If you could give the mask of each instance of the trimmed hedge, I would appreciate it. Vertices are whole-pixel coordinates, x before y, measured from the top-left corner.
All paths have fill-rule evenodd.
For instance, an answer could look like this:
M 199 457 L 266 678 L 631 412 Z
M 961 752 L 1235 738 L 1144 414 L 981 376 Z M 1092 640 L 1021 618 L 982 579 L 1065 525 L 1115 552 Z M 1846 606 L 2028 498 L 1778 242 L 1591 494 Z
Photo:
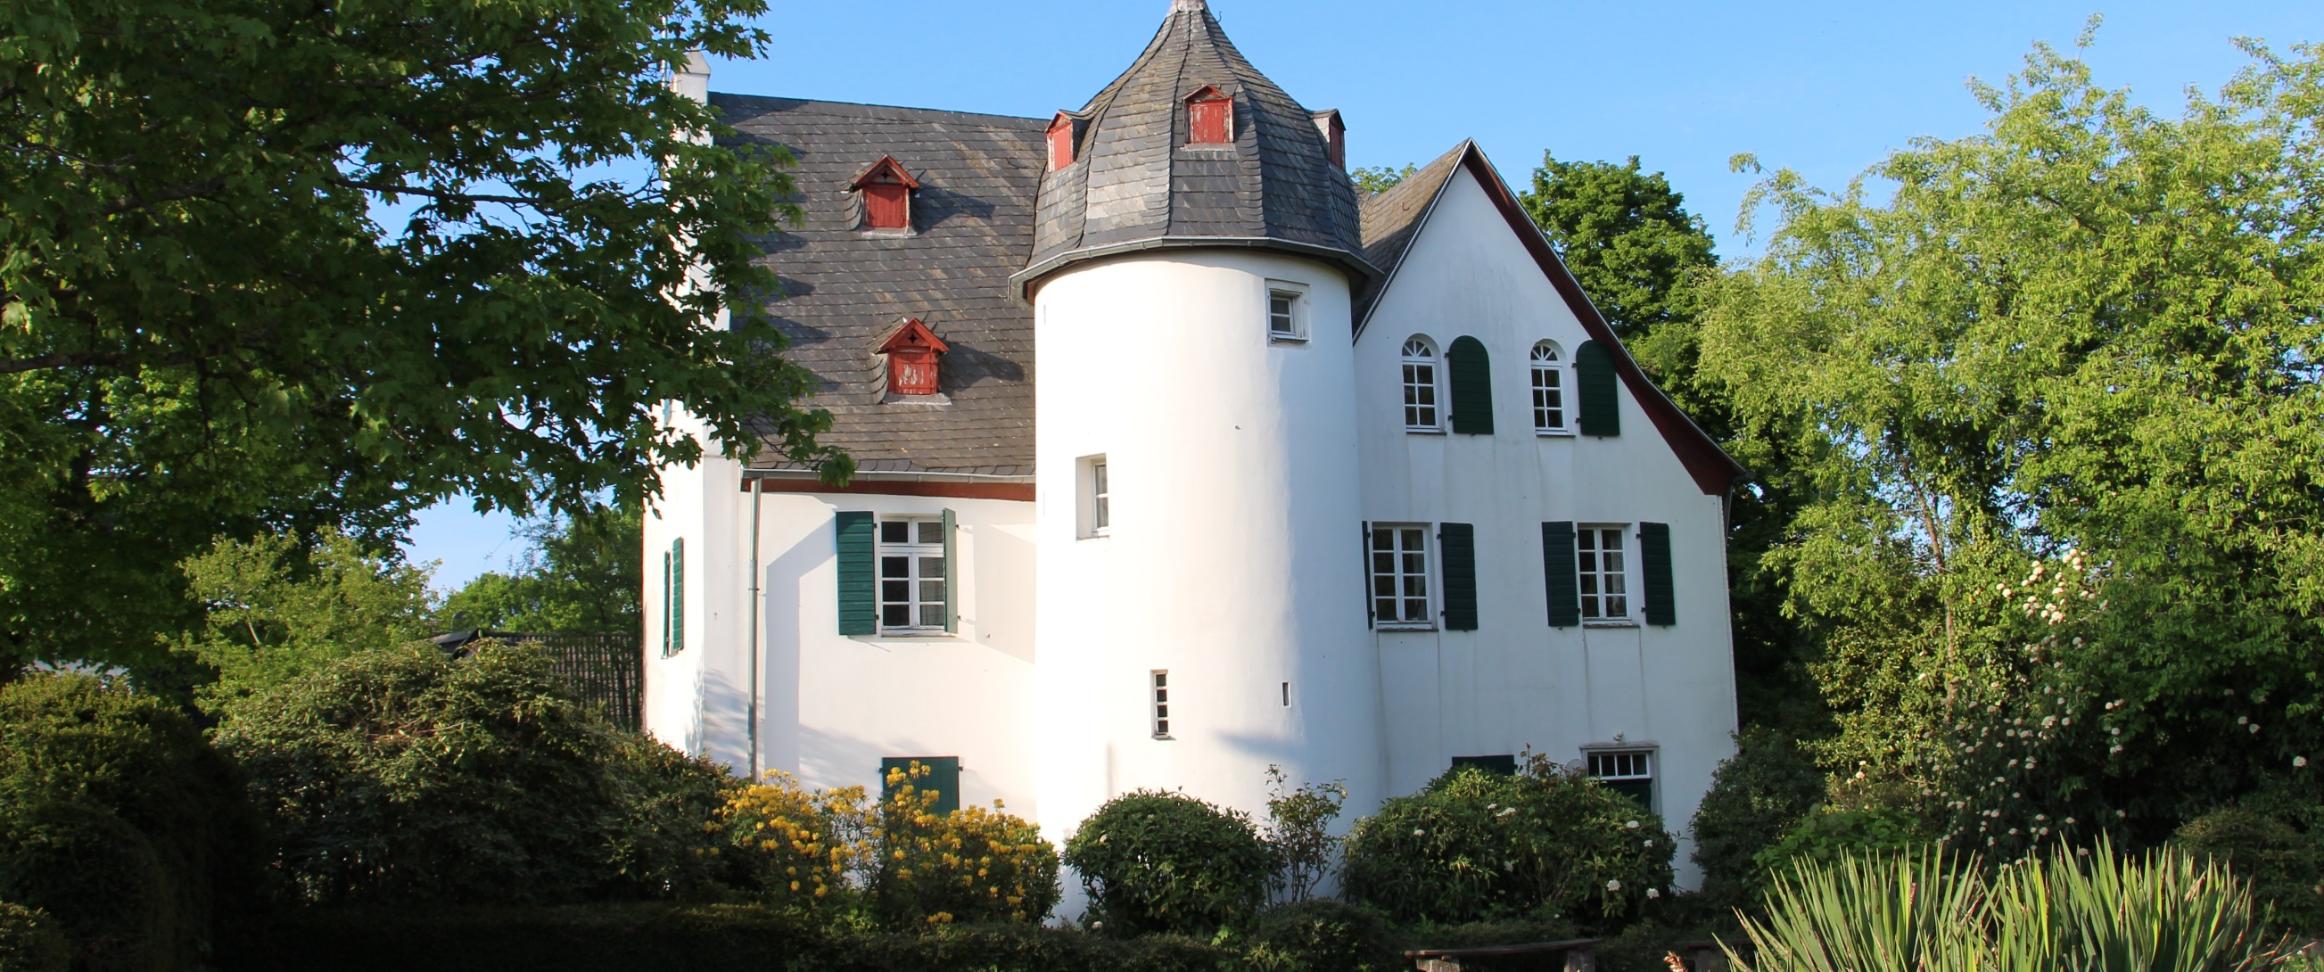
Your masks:
M 900 969 L 972 972 L 1209 972 L 1232 967 L 1235 953 L 1194 939 L 1162 934 L 1124 941 L 1071 929 L 1017 925 L 954 926 L 919 935 L 834 931 L 770 909 L 745 906 L 622 904 L 521 909 L 411 910 L 315 910 L 284 915 L 269 926 L 253 926 L 220 963 L 224 972 L 408 972 L 417 968 L 437 972 L 634 972 L 638 969 L 683 969 L 689 972 L 774 972 L 785 968 L 830 972 L 883 972 Z
M 1315 899 L 1272 908 L 1259 915 L 1240 943 L 1242 967 L 1254 972 L 1384 972 L 1407 967 L 1385 916 L 1371 908 L 1331 899 Z
M 6 902 L 0 902 L 0 972 L 66 972 L 70 964 L 68 944 L 61 931 L 44 913 Z

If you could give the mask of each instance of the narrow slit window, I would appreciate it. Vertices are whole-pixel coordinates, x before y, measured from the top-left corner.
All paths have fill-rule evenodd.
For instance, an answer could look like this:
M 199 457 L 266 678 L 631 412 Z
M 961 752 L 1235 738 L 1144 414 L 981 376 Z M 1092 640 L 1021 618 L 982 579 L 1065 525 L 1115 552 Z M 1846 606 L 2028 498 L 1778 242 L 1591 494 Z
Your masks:
M 1080 493 L 1078 517 L 1080 537 L 1084 539 L 1110 536 L 1111 519 L 1110 470 L 1106 455 L 1084 457 L 1079 463 L 1078 480 Z
M 1159 740 L 1171 738 L 1170 721 L 1169 675 L 1166 670 L 1156 670 L 1151 672 L 1152 735 Z

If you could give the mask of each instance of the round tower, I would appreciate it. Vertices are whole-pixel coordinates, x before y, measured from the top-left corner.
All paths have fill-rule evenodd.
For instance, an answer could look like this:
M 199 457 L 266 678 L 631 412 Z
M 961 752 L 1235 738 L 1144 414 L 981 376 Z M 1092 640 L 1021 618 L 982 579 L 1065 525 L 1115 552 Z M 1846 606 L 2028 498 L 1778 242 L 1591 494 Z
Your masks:
M 1364 590 L 1352 344 L 1352 297 L 1377 273 L 1363 260 L 1355 194 L 1344 169 L 1337 112 L 1311 113 L 1244 60 L 1201 0 L 1174 0 L 1168 20 L 1133 65 L 1082 108 L 1054 119 L 1031 262 L 1015 279 L 1036 306 L 1039 711 L 1031 714 L 1043 744 L 1040 818 L 1060 839 L 1108 797 L 1140 788 L 1177 790 L 1264 816 L 1267 767 L 1280 766 L 1293 783 L 1345 781 L 1354 815 L 1379 800 L 1384 772 L 1383 703 Z

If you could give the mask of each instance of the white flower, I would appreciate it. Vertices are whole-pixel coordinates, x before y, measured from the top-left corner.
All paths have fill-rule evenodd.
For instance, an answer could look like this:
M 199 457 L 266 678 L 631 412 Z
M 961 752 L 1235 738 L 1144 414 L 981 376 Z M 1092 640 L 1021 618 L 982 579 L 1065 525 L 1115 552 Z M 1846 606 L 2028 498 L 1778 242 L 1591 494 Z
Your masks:
M 1101 845 L 1108 843 L 1110 839 L 1110 834 L 1102 834 L 1098 840 Z
M 1425 829 L 1415 828 L 1412 833 L 1416 837 L 1420 837 L 1425 836 Z
M 2304 756 L 2297 756 L 2292 759 L 2292 764 L 2295 769 L 2306 768 L 2308 764 L 2308 759 Z
M 1619 892 L 1621 889 L 1621 883 L 1617 880 L 1609 880 L 1606 885 L 1607 892 Z
M 2238 718 L 2237 723 L 2239 726 L 2248 724 L 2249 720 L 2248 716 L 2242 716 Z
M 1625 825 L 1627 829 L 1634 830 L 1639 829 L 1641 825 L 1640 821 L 1634 819 L 1629 821 Z
M 1659 889 L 1654 888 L 1650 888 L 1645 892 L 1645 896 L 1649 899 L 1659 899 L 1660 895 Z
M 1501 809 L 1496 815 L 1496 817 L 1503 818 L 1510 816 L 1517 812 L 1517 808 L 1513 807 Z
M 2249 733 L 2256 734 L 2261 731 L 2261 724 L 2254 723 L 2249 726 Z
M 1647 848 L 1651 848 L 1655 846 L 1655 841 L 1650 838 L 1643 841 L 1643 846 Z

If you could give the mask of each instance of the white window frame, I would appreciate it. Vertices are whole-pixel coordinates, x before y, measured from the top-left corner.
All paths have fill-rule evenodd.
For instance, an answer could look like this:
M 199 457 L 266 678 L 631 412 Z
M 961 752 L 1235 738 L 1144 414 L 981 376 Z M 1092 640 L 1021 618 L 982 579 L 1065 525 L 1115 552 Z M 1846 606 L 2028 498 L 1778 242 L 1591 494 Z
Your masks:
M 1170 732 L 1170 698 L 1169 671 L 1157 669 L 1150 672 L 1148 684 L 1151 720 L 1152 738 L 1159 740 L 1168 740 L 1173 738 Z
M 1096 539 L 1109 536 L 1111 527 L 1110 464 L 1105 453 L 1083 457 L 1077 461 L 1077 532 L 1080 539 Z
M 1577 524 L 1576 529 L 1576 582 L 1582 620 L 1587 626 L 1634 626 L 1638 606 L 1637 585 L 1632 582 L 1631 569 L 1633 559 L 1629 542 L 1630 526 L 1626 524 Z M 1612 551 L 1619 560 L 1609 569 L 1604 559 L 1608 537 L 1619 545 Z
M 941 517 L 932 516 L 891 515 L 881 514 L 875 522 L 875 614 L 878 631 L 883 635 L 914 636 L 942 635 L 947 633 L 942 587 L 947 579 L 942 575 L 930 577 L 924 573 L 926 560 L 935 560 L 948 572 L 953 567 L 945 561 Z M 907 605 L 907 616 L 913 623 L 902 625 L 888 624 L 888 608 L 899 605 Z M 901 543 L 890 542 L 887 529 L 890 524 L 906 524 L 907 540 Z M 889 560 L 899 557 L 905 560 L 906 576 L 899 578 L 889 576 Z M 889 584 L 903 582 L 908 600 L 891 600 Z M 933 600 L 928 599 L 924 586 L 931 583 L 938 585 L 938 592 Z M 933 528 L 937 535 L 933 541 L 924 540 L 923 526 Z M 934 624 L 923 623 L 930 608 L 936 611 Z
M 1562 350 L 1555 342 L 1544 340 L 1535 344 L 1529 355 L 1529 386 L 1531 413 L 1536 434 L 1540 436 L 1571 436 L 1573 415 L 1571 390 L 1572 382 L 1566 380 L 1569 365 Z M 1556 397 L 1554 421 L 1548 414 L 1553 407 L 1545 404 L 1545 392 Z M 1545 361 L 1542 356 L 1545 351 L 1550 357 Z
M 1400 398 L 1406 431 L 1411 433 L 1440 434 L 1445 431 L 1445 410 L 1443 355 L 1435 342 L 1424 335 L 1413 335 L 1400 348 L 1399 371 Z M 1427 402 L 1418 402 L 1421 392 L 1426 392 Z
M 1266 311 L 1268 340 L 1272 343 L 1304 344 L 1310 340 L 1307 286 L 1296 282 L 1269 280 L 1266 285 L 1267 302 Z M 1289 306 L 1285 313 L 1278 313 L 1275 306 L 1279 300 L 1287 300 Z
M 1437 627 L 1435 561 L 1430 545 L 1434 531 L 1429 523 L 1373 523 L 1367 537 L 1367 562 L 1365 566 L 1375 627 L 1381 630 L 1433 630 Z M 1409 585 L 1415 580 L 1419 586 L 1419 618 L 1408 617 L 1414 599 Z M 1381 612 L 1383 600 L 1392 602 L 1396 608 L 1394 617 Z M 1394 593 L 1382 596 L 1380 585 L 1383 579 L 1390 580 Z M 1388 550 L 1383 550 L 1380 545 L 1383 533 L 1389 534 L 1392 541 Z M 1419 571 L 1411 571 L 1409 557 L 1419 557 Z M 1387 572 L 1380 570 L 1383 554 L 1390 558 Z
M 1659 784 L 1656 770 L 1659 759 L 1658 748 L 1650 746 L 1592 746 L 1584 749 L 1584 770 L 1587 777 L 1607 783 L 1646 783 L 1648 792 L 1648 808 L 1659 812 Z

